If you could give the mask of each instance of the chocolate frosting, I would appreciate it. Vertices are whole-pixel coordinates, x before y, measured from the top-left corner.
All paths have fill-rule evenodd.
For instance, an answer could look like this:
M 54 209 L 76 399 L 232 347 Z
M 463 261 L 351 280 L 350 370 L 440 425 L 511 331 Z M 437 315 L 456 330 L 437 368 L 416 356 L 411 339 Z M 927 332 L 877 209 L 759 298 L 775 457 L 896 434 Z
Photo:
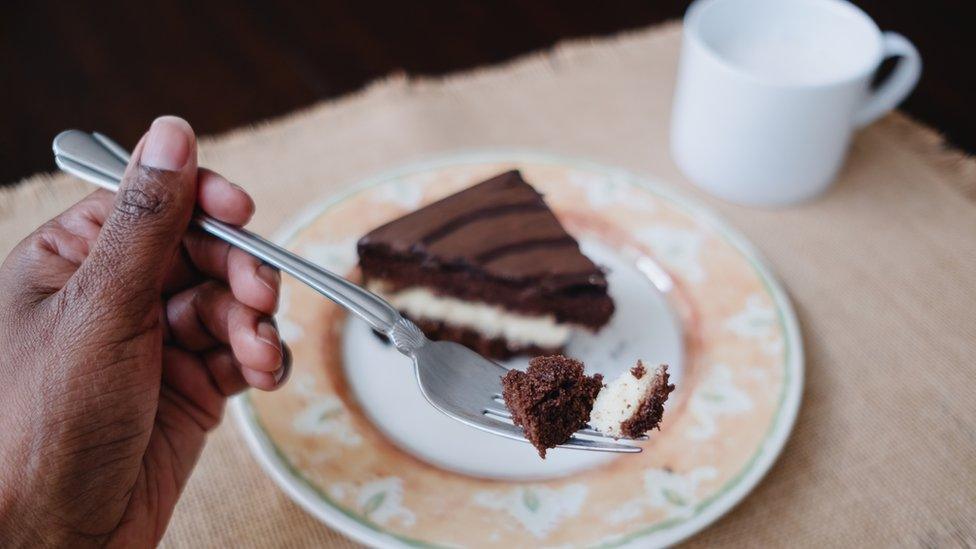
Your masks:
M 580 251 L 577 241 L 568 234 L 545 203 L 541 194 L 524 181 L 519 171 L 513 169 L 390 222 L 368 233 L 359 242 L 360 254 L 378 252 L 388 256 L 422 261 L 428 267 L 444 266 L 479 270 L 488 277 L 514 282 L 538 282 L 550 291 L 576 286 L 606 287 L 606 280 L 601 270 Z

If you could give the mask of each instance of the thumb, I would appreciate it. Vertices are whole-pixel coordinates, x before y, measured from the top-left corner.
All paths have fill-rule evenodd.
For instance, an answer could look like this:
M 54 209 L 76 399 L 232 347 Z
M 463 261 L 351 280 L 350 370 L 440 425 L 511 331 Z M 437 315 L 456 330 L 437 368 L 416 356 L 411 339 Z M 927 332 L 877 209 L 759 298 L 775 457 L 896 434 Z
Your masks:
M 195 205 L 197 173 L 196 139 L 191 127 L 184 119 L 165 115 L 155 120 L 133 154 L 110 212 L 88 256 L 75 274 L 82 292 L 138 307 L 149 305 L 150 300 L 158 300 L 166 273 L 190 221 Z

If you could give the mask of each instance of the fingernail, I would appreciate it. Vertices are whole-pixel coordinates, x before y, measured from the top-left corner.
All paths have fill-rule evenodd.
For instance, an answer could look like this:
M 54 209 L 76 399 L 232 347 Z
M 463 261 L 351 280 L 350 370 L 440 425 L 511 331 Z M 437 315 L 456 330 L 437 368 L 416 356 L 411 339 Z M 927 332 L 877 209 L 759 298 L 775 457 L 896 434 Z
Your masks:
M 272 318 L 266 318 L 259 321 L 256 330 L 258 339 L 272 347 L 281 354 L 280 339 L 277 328 Z
M 229 188 L 234 189 L 243 194 L 247 198 L 249 205 L 248 203 L 249 214 L 253 215 L 255 208 L 255 204 L 253 199 L 250 195 L 244 188 L 237 184 L 226 180 L 226 179 L 221 178 L 225 181 Z
M 292 364 L 293 357 L 290 348 L 286 343 L 282 342 L 283 366 L 290 368 Z
M 282 361 L 282 365 L 278 370 L 274 372 L 273 377 L 276 385 L 281 384 L 291 370 L 292 360 L 291 350 L 282 342 L 282 352 L 283 356 Z
M 140 165 L 147 167 L 169 171 L 178 171 L 185 166 L 190 157 L 193 134 L 191 127 L 185 120 L 174 116 L 164 116 L 158 118 L 152 123 L 140 156 Z
M 276 294 L 280 285 L 280 273 L 278 270 L 267 264 L 262 264 L 258 266 L 256 273 L 260 281 Z

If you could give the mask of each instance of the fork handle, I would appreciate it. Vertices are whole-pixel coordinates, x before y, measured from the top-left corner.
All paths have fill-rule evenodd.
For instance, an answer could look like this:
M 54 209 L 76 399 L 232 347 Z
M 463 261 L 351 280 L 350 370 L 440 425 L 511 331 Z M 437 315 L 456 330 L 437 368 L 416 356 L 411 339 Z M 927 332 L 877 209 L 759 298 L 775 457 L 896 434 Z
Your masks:
M 366 321 L 372 328 L 388 336 L 394 336 L 394 330 L 403 320 L 397 310 L 383 299 L 337 275 L 247 230 L 227 224 L 198 212 L 192 221 L 204 231 L 287 273 Z M 113 192 L 117 192 L 131 155 L 126 150 L 104 135 L 76 130 L 65 130 L 54 139 L 53 148 L 57 165 L 65 171 Z

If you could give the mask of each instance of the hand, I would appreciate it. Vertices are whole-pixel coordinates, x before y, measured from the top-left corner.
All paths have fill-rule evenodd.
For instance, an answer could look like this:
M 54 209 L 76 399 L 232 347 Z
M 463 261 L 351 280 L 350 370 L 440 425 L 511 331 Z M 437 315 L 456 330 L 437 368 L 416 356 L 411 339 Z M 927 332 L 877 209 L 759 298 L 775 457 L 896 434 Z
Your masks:
M 272 316 L 277 306 L 280 279 L 277 271 L 234 247 L 188 228 L 195 206 L 221 221 L 242 225 L 250 219 L 255 205 L 246 193 L 217 174 L 197 167 L 196 141 L 190 126 L 180 118 L 158 118 L 136 147 L 117 196 L 99 190 L 37 230 L 18 245 L 0 267 L 0 540 L 15 545 L 111 544 L 149 546 L 159 542 L 178 497 L 202 449 L 207 432 L 219 424 L 226 398 L 250 386 L 271 391 L 281 385 L 289 369 L 287 349 L 281 344 Z

